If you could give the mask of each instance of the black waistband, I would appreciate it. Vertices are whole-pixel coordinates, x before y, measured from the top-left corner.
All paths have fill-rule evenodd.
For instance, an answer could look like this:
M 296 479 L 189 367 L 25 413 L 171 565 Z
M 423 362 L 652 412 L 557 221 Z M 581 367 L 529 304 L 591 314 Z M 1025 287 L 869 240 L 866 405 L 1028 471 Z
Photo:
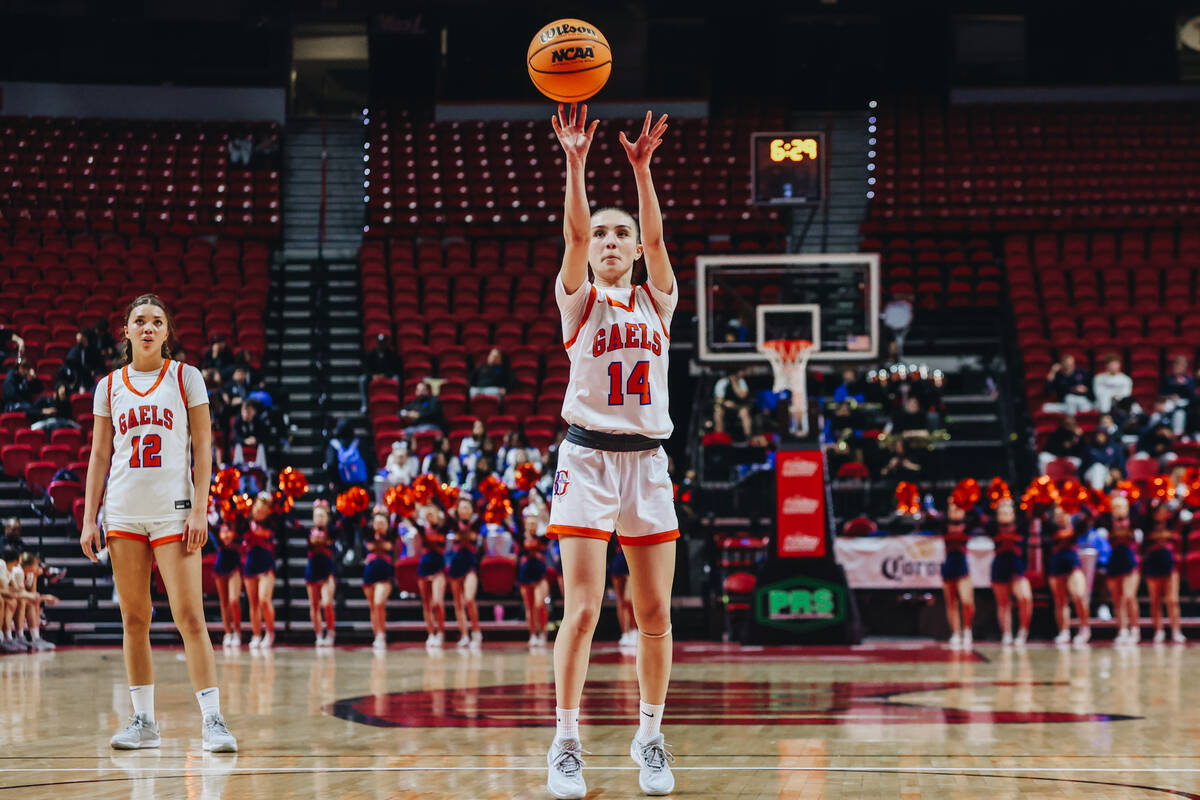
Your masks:
M 655 439 L 638 434 L 614 434 L 594 431 L 573 424 L 568 427 L 566 440 L 575 444 L 599 450 L 617 452 L 625 452 L 644 451 L 656 449 L 662 444 L 661 440 Z

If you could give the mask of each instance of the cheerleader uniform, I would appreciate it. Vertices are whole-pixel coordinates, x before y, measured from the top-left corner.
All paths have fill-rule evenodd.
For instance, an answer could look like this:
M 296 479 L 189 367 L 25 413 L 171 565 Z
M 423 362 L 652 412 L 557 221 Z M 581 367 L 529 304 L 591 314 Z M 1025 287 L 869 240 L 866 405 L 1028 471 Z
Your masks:
M 462 523 L 461 521 L 456 523 L 453 539 L 453 547 L 448 564 L 448 573 L 451 578 L 458 579 L 466 577 L 470 572 L 478 570 L 479 535 L 477 523 L 472 522 Z
M 392 557 L 393 543 L 390 538 L 377 538 L 369 540 L 367 546 L 369 551 L 365 561 L 362 581 L 364 586 L 368 586 L 378 583 L 390 581 L 394 573 L 394 566 Z
M 1177 567 L 1175 555 L 1175 539 L 1177 534 L 1169 528 L 1156 526 L 1145 536 L 1144 557 L 1142 568 L 1143 574 L 1149 578 L 1168 578 Z
M 305 584 L 312 584 L 323 583 L 333 574 L 334 568 L 332 542 L 326 529 L 313 527 L 310 531 L 309 540 L 308 560 L 305 573 Z
M 445 561 L 444 552 L 446 544 L 446 535 L 425 524 L 421 537 L 423 548 L 423 552 L 419 560 L 417 570 L 419 577 L 426 578 L 432 577 L 445 569 Z
M 547 563 L 545 557 L 546 544 L 539 539 L 527 539 L 522 542 L 521 550 L 522 554 L 518 567 L 517 580 L 520 585 L 535 585 L 545 578 L 547 571 Z
M 1052 552 L 1049 567 L 1049 574 L 1053 576 L 1067 576 L 1076 570 L 1081 568 L 1081 562 L 1076 547 L 1076 534 L 1073 527 L 1069 526 L 1058 530 L 1054 533 L 1051 543 Z
M 995 545 L 995 553 L 991 568 L 991 583 L 1010 583 L 1017 578 L 1024 577 L 1026 568 L 1023 552 L 1024 538 L 1016 523 L 994 523 L 993 537 Z
M 1135 532 L 1128 518 L 1119 520 L 1113 517 L 1108 526 L 1110 543 L 1112 548 L 1107 567 L 1107 576 L 1111 578 L 1128 576 L 1138 569 L 1139 562 L 1136 550 L 1136 539 Z
M 255 577 L 259 575 L 275 571 L 275 544 L 273 531 L 266 526 L 251 520 L 243 545 L 245 551 L 244 574 L 249 577 Z
M 966 519 L 958 520 L 949 520 L 945 522 L 943 537 L 945 546 L 945 559 L 941 566 L 941 575 L 944 582 L 956 581 L 968 576 L 969 569 L 966 551 L 968 540 L 967 526 Z
M 240 572 L 242 567 L 240 551 L 241 544 L 237 541 L 236 531 L 234 537 L 228 545 L 221 541 L 218 535 L 216 539 L 217 557 L 214 566 L 214 574 L 221 576 L 229 575 L 236 571 Z

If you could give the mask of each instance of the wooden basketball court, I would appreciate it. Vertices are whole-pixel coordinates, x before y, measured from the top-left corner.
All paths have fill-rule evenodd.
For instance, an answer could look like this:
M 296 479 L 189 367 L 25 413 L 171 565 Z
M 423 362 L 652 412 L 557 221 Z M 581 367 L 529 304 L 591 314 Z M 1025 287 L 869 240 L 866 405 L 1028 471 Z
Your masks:
M 928 642 L 875 643 L 857 647 L 755 648 L 679 642 L 664 730 L 674 753 L 679 798 L 881 798 L 1199 798 L 1200 650 L 1188 647 L 1058 649 L 1041 644 L 1017 651 L 987 644 L 963 655 Z M 130 712 L 120 650 L 83 648 L 0 659 L 0 795 L 28 798 L 373 798 L 544 798 L 545 752 L 553 730 L 552 653 L 494 643 L 474 654 L 395 645 L 383 654 L 352 646 L 329 652 L 282 647 L 265 654 L 218 652 L 223 710 L 242 747 L 236 757 L 202 753 L 198 714 L 179 649 L 156 649 L 158 717 L 164 739 L 162 750 L 119 753 L 109 749 L 108 738 Z M 591 798 L 641 797 L 628 751 L 639 701 L 633 660 L 608 643 L 596 643 L 581 720 Z

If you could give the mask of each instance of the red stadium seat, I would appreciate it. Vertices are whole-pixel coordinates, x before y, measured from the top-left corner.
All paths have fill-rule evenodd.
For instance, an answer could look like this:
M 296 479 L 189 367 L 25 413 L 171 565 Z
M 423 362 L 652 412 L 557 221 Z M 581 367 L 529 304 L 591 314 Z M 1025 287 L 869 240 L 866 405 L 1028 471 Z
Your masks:
M 84 492 L 83 483 L 74 481 L 53 481 L 47 486 L 47 491 L 57 512 L 64 515 L 72 515 L 75 501 L 83 497 Z
M 480 560 L 479 571 L 480 590 L 484 595 L 499 596 L 506 596 L 512 593 L 515 582 L 517 569 L 516 559 L 507 556 L 487 555 Z

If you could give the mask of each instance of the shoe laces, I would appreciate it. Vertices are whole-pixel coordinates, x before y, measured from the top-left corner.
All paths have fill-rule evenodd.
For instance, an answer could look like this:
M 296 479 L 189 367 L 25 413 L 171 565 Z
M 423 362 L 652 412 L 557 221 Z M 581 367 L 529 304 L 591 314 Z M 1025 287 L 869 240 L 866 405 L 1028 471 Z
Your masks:
M 214 714 L 205 719 L 205 731 L 209 733 L 218 733 L 229 734 L 225 721 L 220 714 Z
M 655 771 L 660 771 L 666 767 L 668 763 L 673 763 L 675 759 L 663 740 L 659 738 L 649 743 L 639 745 L 643 761 L 648 768 Z
M 144 715 L 136 713 L 130 716 L 129 721 L 126 727 L 125 731 L 132 731 L 140 733 L 141 730 L 149 728 L 150 724 L 148 719 Z
M 565 742 L 559 745 L 560 751 L 552 763 L 553 767 L 560 773 L 569 777 L 577 775 L 585 765 L 581 755 L 592 753 L 583 749 L 577 741 L 572 741 L 573 747 L 567 747 Z

